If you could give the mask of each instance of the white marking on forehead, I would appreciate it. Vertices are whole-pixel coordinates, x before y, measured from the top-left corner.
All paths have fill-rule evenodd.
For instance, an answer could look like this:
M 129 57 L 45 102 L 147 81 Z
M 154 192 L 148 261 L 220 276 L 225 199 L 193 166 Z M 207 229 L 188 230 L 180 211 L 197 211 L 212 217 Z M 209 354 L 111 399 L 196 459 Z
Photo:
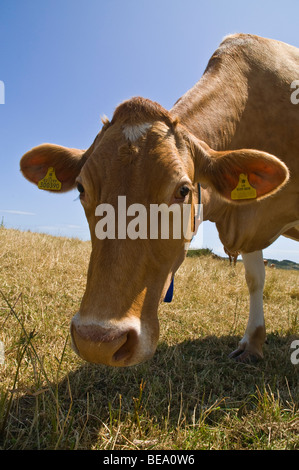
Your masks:
M 131 142 L 135 142 L 137 140 L 149 130 L 152 125 L 151 123 L 140 123 L 142 124 L 130 125 L 125 125 L 123 129 L 123 132 L 127 140 Z

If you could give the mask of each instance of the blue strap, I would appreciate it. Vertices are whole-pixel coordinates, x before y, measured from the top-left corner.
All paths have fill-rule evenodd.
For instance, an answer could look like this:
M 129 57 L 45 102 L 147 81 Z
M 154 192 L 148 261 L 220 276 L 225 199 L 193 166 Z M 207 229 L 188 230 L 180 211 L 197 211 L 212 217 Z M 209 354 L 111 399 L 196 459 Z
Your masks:
M 172 278 L 172 280 L 167 292 L 164 299 L 164 302 L 170 303 L 172 301 L 173 295 L 174 282 L 174 278 Z

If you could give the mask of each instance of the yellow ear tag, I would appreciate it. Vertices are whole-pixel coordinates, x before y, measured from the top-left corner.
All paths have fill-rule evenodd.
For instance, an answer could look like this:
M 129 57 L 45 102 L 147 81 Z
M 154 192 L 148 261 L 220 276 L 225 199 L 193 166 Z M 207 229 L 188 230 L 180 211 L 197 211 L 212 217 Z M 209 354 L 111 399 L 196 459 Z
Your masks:
M 252 199 L 257 197 L 256 189 L 251 186 L 248 180 L 248 178 L 246 174 L 240 174 L 239 179 L 238 185 L 237 186 L 231 193 L 231 199 L 233 200 Z
M 61 182 L 57 179 L 54 168 L 49 166 L 46 176 L 38 182 L 38 188 L 44 190 L 54 190 L 59 191 L 61 188 Z

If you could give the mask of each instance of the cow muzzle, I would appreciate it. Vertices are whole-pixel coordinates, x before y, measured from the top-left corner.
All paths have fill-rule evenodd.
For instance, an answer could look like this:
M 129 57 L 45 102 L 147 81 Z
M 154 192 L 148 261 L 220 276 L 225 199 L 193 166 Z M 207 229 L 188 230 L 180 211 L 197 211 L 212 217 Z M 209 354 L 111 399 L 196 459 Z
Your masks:
M 144 348 L 145 342 L 141 340 L 141 335 L 137 328 L 132 326 L 130 327 L 126 321 L 123 326 L 107 325 L 103 326 L 95 322 L 86 323 L 78 321 L 78 313 L 73 319 L 71 323 L 71 333 L 73 350 L 83 359 L 89 362 L 111 366 L 120 367 L 124 367 L 134 365 L 149 359 L 155 352 L 156 346 Z

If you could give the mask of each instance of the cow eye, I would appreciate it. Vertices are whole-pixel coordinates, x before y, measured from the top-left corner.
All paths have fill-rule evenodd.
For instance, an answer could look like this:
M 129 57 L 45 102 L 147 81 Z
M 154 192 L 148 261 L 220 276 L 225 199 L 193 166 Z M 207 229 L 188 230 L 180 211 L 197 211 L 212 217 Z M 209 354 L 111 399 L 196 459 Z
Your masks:
M 180 196 L 183 198 L 184 198 L 189 194 L 190 190 L 190 188 L 188 186 L 184 185 L 179 189 Z
M 174 195 L 174 200 L 176 203 L 180 203 L 185 202 L 186 197 L 189 193 L 191 189 L 190 188 L 187 184 L 184 184 L 178 188 L 177 189 Z
M 81 183 L 77 183 L 77 189 L 81 195 L 82 194 L 84 193 L 84 188 L 82 184 Z

